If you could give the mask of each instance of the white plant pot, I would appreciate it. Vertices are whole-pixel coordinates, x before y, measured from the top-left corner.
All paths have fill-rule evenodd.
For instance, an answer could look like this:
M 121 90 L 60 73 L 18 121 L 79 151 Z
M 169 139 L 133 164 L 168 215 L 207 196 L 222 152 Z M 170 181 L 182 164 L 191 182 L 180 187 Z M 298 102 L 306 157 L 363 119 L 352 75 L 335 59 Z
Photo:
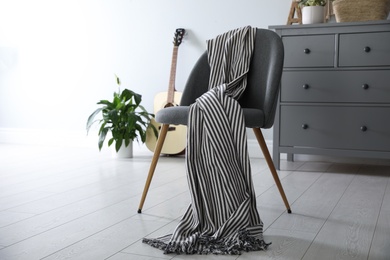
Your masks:
M 131 140 L 129 144 L 126 148 L 124 142 L 117 153 L 115 149 L 115 144 L 112 145 L 112 156 L 115 158 L 119 158 L 117 159 L 124 158 L 133 158 L 133 143 Z
M 325 10 L 324 6 L 306 6 L 302 8 L 302 24 L 308 24 L 323 23 L 324 21 L 324 10 Z

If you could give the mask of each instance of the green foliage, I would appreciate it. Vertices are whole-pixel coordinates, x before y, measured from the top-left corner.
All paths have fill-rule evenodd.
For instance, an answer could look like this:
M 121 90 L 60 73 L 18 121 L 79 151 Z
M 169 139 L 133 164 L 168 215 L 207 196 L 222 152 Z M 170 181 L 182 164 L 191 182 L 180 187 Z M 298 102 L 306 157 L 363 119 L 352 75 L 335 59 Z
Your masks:
M 300 0 L 298 3 L 298 4 L 300 7 L 309 6 L 325 6 L 327 2 L 326 0 Z
M 157 138 L 158 133 L 156 128 L 149 122 L 154 115 L 147 112 L 145 108 L 140 104 L 142 100 L 142 96 L 128 89 L 120 90 L 118 92 L 114 92 L 112 101 L 104 100 L 100 100 L 97 104 L 102 106 L 95 110 L 88 118 L 86 126 L 88 133 L 92 125 L 97 122 L 100 124 L 98 145 L 100 151 L 108 133 L 111 132 L 112 136 L 108 141 L 108 146 L 111 146 L 115 141 L 115 148 L 117 152 L 123 143 L 124 143 L 127 148 L 131 140 L 137 139 L 144 143 L 146 139 L 146 131 L 148 127 L 152 127 L 155 135 Z M 97 120 L 94 118 L 101 113 L 102 118 Z M 120 81 L 118 77 L 116 77 L 117 83 L 120 87 Z

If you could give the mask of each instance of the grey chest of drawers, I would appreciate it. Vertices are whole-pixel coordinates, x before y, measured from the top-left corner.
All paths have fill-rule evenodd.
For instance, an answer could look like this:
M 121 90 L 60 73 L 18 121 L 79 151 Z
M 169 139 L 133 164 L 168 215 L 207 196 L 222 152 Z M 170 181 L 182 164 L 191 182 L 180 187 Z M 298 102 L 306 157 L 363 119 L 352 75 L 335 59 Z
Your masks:
M 390 159 L 390 20 L 359 23 L 336 23 L 313 25 L 269 26 L 281 36 L 284 44 L 285 52 L 284 69 L 281 82 L 281 87 L 274 128 L 273 153 L 273 159 L 276 167 L 280 169 L 280 153 L 286 153 L 288 159 L 292 160 L 294 154 L 309 154 Z

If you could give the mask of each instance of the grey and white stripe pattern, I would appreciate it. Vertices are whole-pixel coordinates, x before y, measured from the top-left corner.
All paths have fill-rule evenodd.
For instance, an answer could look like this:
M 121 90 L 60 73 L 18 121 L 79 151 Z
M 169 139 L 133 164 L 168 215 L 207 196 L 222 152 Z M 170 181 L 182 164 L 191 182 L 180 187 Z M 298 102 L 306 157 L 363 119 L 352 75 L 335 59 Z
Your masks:
M 191 204 L 173 234 L 155 239 L 143 239 L 147 243 L 162 249 L 167 253 L 208 254 L 206 253 L 223 254 L 238 254 L 242 251 L 262 250 L 267 247 L 262 238 L 263 226 L 256 207 L 256 199 L 252 181 L 250 164 L 247 149 L 247 140 L 244 119 L 241 108 L 236 100 L 244 92 L 246 85 L 246 75 L 248 71 L 254 44 L 256 28 L 246 27 L 230 31 L 207 42 L 208 50 L 208 57 L 211 69 L 209 91 L 203 95 L 190 107 L 187 138 L 186 161 L 187 174 L 191 197 Z

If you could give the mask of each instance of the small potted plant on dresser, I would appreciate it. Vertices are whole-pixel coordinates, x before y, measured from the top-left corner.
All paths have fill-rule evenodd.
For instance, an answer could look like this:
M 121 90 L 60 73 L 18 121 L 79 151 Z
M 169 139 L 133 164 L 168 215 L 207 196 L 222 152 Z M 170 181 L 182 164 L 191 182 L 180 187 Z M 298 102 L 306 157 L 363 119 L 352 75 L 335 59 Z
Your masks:
M 302 24 L 309 24 L 322 23 L 324 22 L 325 10 L 325 5 L 327 4 L 327 0 L 298 0 L 298 4 L 302 11 Z
M 123 89 L 122 92 L 119 88 L 118 92 L 114 92 L 113 97 L 113 101 L 104 100 L 100 100 L 97 104 L 102 106 L 95 110 L 88 118 L 86 127 L 88 132 L 94 123 L 99 123 L 100 127 L 98 133 L 99 136 L 98 143 L 99 150 L 101 150 L 108 133 L 111 133 L 111 137 L 108 141 L 108 146 L 111 146 L 115 141 L 115 155 L 119 158 L 129 158 L 133 157 L 133 142 L 135 139 L 144 143 L 146 139 L 146 132 L 148 127 L 152 127 L 154 133 L 157 137 L 158 133 L 156 128 L 150 124 L 150 120 L 154 115 L 147 112 L 145 108 L 140 104 L 142 100 L 142 96 L 128 89 Z M 120 79 L 116 77 L 117 84 L 120 86 Z M 102 118 L 95 120 L 95 117 L 100 114 Z

